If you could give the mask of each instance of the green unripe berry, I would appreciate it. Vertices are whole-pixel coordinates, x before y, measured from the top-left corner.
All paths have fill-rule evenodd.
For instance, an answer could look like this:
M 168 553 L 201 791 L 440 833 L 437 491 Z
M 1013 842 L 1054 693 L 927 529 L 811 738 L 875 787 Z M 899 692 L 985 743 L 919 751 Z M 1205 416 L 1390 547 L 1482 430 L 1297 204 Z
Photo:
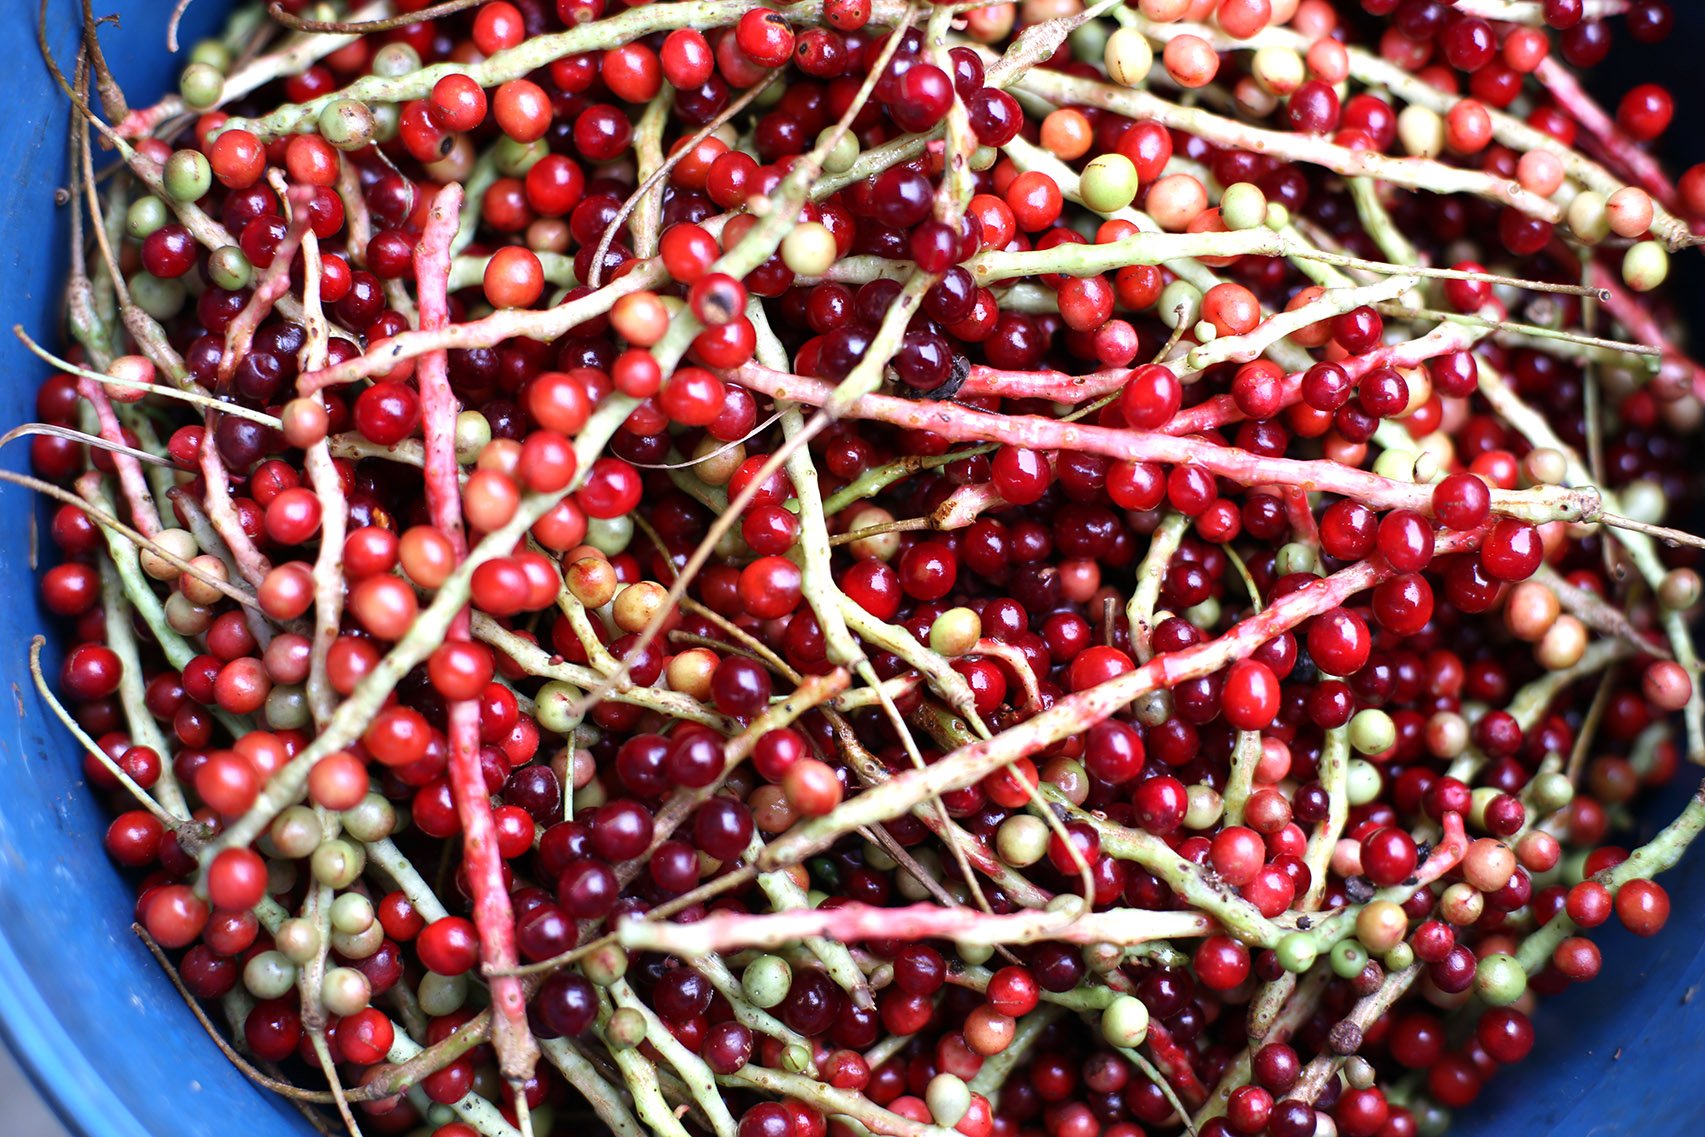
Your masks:
M 176 202 L 185 203 L 198 201 L 208 193 L 212 186 L 212 173 L 209 161 L 199 150 L 183 149 L 174 152 L 166 161 L 163 172 L 164 185 L 167 192 Z
M 1419 1097 L 1414 1101 L 1412 1110 L 1415 1120 L 1418 1137 L 1442 1137 L 1450 1130 L 1452 1123 L 1452 1113 L 1427 1097 Z
M 1380 476 L 1400 481 L 1415 481 L 1416 451 L 1404 448 L 1394 448 L 1381 451 L 1374 461 L 1374 472 Z
M 1222 796 L 1210 786 L 1203 783 L 1197 783 L 1188 788 L 1187 795 L 1187 810 L 1184 822 L 1186 829 L 1204 830 L 1218 823 L 1224 812 L 1224 801 Z
M 609 556 L 614 556 L 626 550 L 632 540 L 634 529 L 632 518 L 625 515 L 620 517 L 606 519 L 594 518 L 589 520 L 586 542 Z
M 280 951 L 270 950 L 258 953 L 245 964 L 243 972 L 243 983 L 246 990 L 258 999 L 272 999 L 282 997 L 294 987 L 297 976 L 297 965 Z
M 273 821 L 268 830 L 267 837 L 280 856 L 293 859 L 306 857 L 316 849 L 324 837 L 324 831 L 317 815 L 309 807 L 298 805 L 286 808 Z
M 1345 939 L 1335 944 L 1329 954 L 1330 965 L 1335 974 L 1344 979 L 1350 979 L 1360 975 L 1369 961 L 1369 955 L 1366 949 L 1358 942 L 1352 939 Z
M 1276 556 L 1275 571 L 1282 575 L 1301 572 L 1313 574 L 1317 574 L 1317 557 L 1314 549 L 1305 543 L 1297 542 L 1290 542 L 1280 547 Z
M 158 321 L 167 321 L 176 316 L 182 308 L 186 300 L 185 288 L 180 280 L 158 278 L 144 271 L 138 271 L 129 282 L 132 298 L 138 307 Z
M 500 174 L 511 177 L 523 177 L 535 164 L 549 153 L 548 144 L 542 139 L 529 143 L 521 143 L 504 135 L 494 145 L 492 151 L 495 166 Z
M 838 256 L 838 243 L 830 230 L 819 222 L 797 223 L 783 238 L 780 251 L 784 265 L 796 275 L 812 277 L 823 275 L 832 267 Z
M 989 961 L 995 955 L 995 945 L 976 943 L 957 943 L 956 948 L 956 953 L 960 960 L 969 966 L 981 966 Z
M 1110 38 L 1106 24 L 1094 21 L 1080 25 L 1071 32 L 1068 39 L 1074 58 L 1083 62 L 1090 63 L 1102 59 L 1107 43 Z
M 1139 175 L 1133 162 L 1124 155 L 1115 152 L 1098 155 L 1085 166 L 1080 181 L 1080 192 L 1083 204 L 1093 211 L 1104 214 L 1115 212 L 1129 206 L 1136 196 L 1139 186 Z
M 216 249 L 209 255 L 208 266 L 209 278 L 215 286 L 228 291 L 239 291 L 247 287 L 252 279 L 252 265 L 241 248 L 233 244 Z
M 1697 605 L 1705 588 L 1698 573 L 1691 569 L 1679 568 L 1670 570 L 1663 578 L 1657 590 L 1657 598 L 1662 606 L 1671 611 L 1683 611 Z
M 152 195 L 145 195 L 132 202 L 126 212 L 126 231 L 128 235 L 138 240 L 144 239 L 161 228 L 169 222 L 170 214 L 164 203 L 158 198 Z
M 1480 960 L 1474 979 L 1475 992 L 1487 1003 L 1498 1007 L 1507 1006 L 1515 1002 L 1526 990 L 1527 976 L 1520 964 L 1513 956 L 1503 953 L 1494 953 Z
M 218 104 L 223 93 L 225 77 L 220 70 L 206 63 L 197 62 L 189 64 L 180 76 L 179 91 L 186 107 L 196 111 L 209 110 Z
M 926 1088 L 925 1100 L 936 1125 L 947 1128 L 957 1125 L 965 1116 L 971 1105 L 971 1092 L 962 1078 L 950 1073 L 940 1073 L 931 1078 Z
M 219 39 L 202 39 L 191 47 L 188 58 L 188 63 L 201 63 L 210 66 L 223 73 L 229 73 L 234 61 L 231 51 Z
M 979 146 L 972 153 L 969 160 L 969 165 L 972 170 L 978 172 L 991 169 L 999 159 L 999 152 L 995 147 Z
M 1108 36 L 1103 51 L 1103 60 L 1109 79 L 1125 87 L 1135 87 L 1145 80 L 1154 62 L 1153 50 L 1146 37 L 1139 29 L 1132 27 L 1121 27 Z
M 310 868 L 316 880 L 335 889 L 347 888 L 360 876 L 365 867 L 365 852 L 361 847 L 339 837 L 323 842 L 310 857 Z
M 342 823 L 345 834 L 363 843 L 383 840 L 396 831 L 398 820 L 396 808 L 388 799 L 377 793 L 369 793 L 358 804 L 342 813 Z
M 1263 191 L 1253 183 L 1241 182 L 1228 187 L 1221 196 L 1221 218 L 1231 230 L 1247 230 L 1263 226 L 1266 222 L 1268 203 Z
M 1664 283 L 1669 273 L 1669 254 L 1660 242 L 1650 240 L 1639 242 L 1631 246 L 1625 254 L 1622 266 L 1622 275 L 1628 286 L 1637 292 L 1649 292 Z
M 850 169 L 857 160 L 861 150 L 858 140 L 851 130 L 842 133 L 840 137 L 825 153 L 823 161 L 823 169 L 830 173 L 843 173 Z M 815 145 L 821 147 L 828 143 L 837 128 L 832 125 L 823 129 L 817 137 Z
M 1400 971 L 1406 969 L 1414 963 L 1415 957 L 1413 949 L 1409 943 L 1401 942 L 1385 954 L 1383 962 L 1388 971 Z
M 299 685 L 280 685 L 272 688 L 266 698 L 264 714 L 268 726 L 275 730 L 290 730 L 301 729 L 309 724 L 311 717 L 304 688 Z
M 1574 787 L 1567 776 L 1557 771 L 1544 771 L 1534 777 L 1527 790 L 1531 797 L 1531 804 L 1536 813 L 1543 814 L 1553 812 L 1570 804 L 1574 795 Z
M 322 939 L 318 930 L 312 922 L 300 917 L 292 917 L 282 922 L 275 934 L 275 946 L 286 958 L 298 965 L 304 964 L 317 956 L 322 946 Z
M 368 898 L 358 893 L 343 893 L 333 901 L 330 911 L 330 922 L 334 931 L 350 935 L 359 934 L 371 926 L 375 918 L 374 906 Z
M 419 70 L 422 64 L 418 52 L 411 46 L 405 43 L 393 42 L 381 47 L 374 53 L 371 63 L 371 71 L 375 76 L 383 78 L 398 78 Z
M 1202 291 L 1185 280 L 1175 280 L 1164 289 L 1157 304 L 1157 314 L 1162 323 L 1170 329 L 1193 326 L 1201 320 Z
M 763 1009 L 775 1007 L 785 1000 L 792 983 L 791 967 L 784 958 L 773 955 L 763 955 L 749 963 L 742 972 L 741 981 L 742 989 L 749 1001 Z
M 629 961 L 626 951 L 613 943 L 595 950 L 581 962 L 581 969 L 586 978 L 596 986 L 605 987 L 610 986 L 625 976 Z
M 1203 630 L 1211 629 L 1218 623 L 1222 614 L 1222 607 L 1218 599 L 1210 596 L 1197 605 L 1193 605 L 1182 613 L 1183 618 L 1192 625 Z
M 1381 791 L 1382 777 L 1377 767 L 1361 759 L 1353 759 L 1349 762 L 1347 785 L 1347 798 L 1352 806 L 1356 806 L 1368 804 L 1377 799 Z
M 334 100 L 323 108 L 318 118 L 319 134 L 334 148 L 344 151 L 359 150 L 372 142 L 378 125 L 373 112 L 365 103 L 349 98 L 340 98 Z
M 421 981 L 417 990 L 417 998 L 424 1013 L 436 1017 L 451 1014 L 460 1009 L 466 1000 L 470 984 L 466 975 L 446 976 L 428 971 Z
M 535 698 L 535 717 L 542 728 L 555 734 L 565 734 L 575 728 L 580 716 L 572 710 L 582 696 L 581 690 L 573 685 L 559 680 L 550 680 L 542 686 Z
M 1588 190 L 1578 194 L 1571 200 L 1565 215 L 1568 226 L 1581 241 L 1588 244 L 1597 244 L 1611 235 L 1607 209 L 1607 201 L 1604 195 Z
M 943 656 L 957 657 L 972 651 L 981 637 L 981 624 L 976 612 L 968 608 L 956 607 L 945 612 L 933 622 L 929 635 L 929 649 Z
M 384 927 L 376 921 L 363 931 L 352 935 L 334 931 L 330 934 L 330 948 L 346 959 L 354 961 L 369 958 L 383 946 L 385 939 Z
M 400 131 L 400 120 L 401 112 L 397 103 L 382 103 L 372 108 L 375 118 L 375 128 L 374 143 L 383 144 L 396 140 Z M 508 138 L 499 139 L 498 146 Z
M 1114 997 L 1102 1014 L 1101 1025 L 1102 1034 L 1109 1044 L 1116 1047 L 1135 1048 L 1141 1045 L 1146 1038 L 1150 1022 L 1150 1016 L 1146 1005 L 1135 996 L 1122 994 Z
M 1045 854 L 1051 836 L 1046 823 L 1028 814 L 1016 814 L 1002 822 L 996 832 L 996 852 L 1005 863 L 1013 867 L 1022 868 L 1037 863 Z
M 1353 748 L 1361 754 L 1380 754 L 1396 744 L 1396 731 L 1394 722 L 1389 714 L 1377 708 L 1367 708 L 1355 713 L 1348 726 L 1349 739 Z
M 480 454 L 492 440 L 491 425 L 482 412 L 475 410 L 463 410 L 456 417 L 454 440 L 457 462 L 464 465 L 475 463 Z
M 348 967 L 334 967 L 327 970 L 322 978 L 321 989 L 321 998 L 327 1010 L 340 1017 L 356 1014 L 368 1006 L 371 996 L 371 986 L 365 974 L 358 970 Z
M 1311 968 L 1318 957 L 1318 948 L 1314 940 L 1304 933 L 1294 932 L 1283 936 L 1275 947 L 1279 963 L 1286 971 L 1299 974 Z
M 645 1039 L 647 1026 L 644 1014 L 635 1007 L 623 1007 L 616 1010 L 610 1017 L 605 1034 L 606 1040 L 612 1049 L 625 1050 L 639 1046 Z

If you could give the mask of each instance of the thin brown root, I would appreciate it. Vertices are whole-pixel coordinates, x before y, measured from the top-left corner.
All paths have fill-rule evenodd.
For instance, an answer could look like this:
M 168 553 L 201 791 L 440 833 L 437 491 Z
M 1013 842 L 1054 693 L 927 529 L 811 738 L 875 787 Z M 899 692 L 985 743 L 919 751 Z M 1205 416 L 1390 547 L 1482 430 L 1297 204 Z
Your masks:
M 333 1096 L 330 1092 L 305 1089 L 265 1074 L 231 1046 L 219 1029 L 210 1019 L 194 996 L 183 983 L 177 970 L 163 950 L 140 923 L 133 923 L 131 929 L 160 964 L 170 981 L 210 1038 L 231 1063 L 250 1079 L 264 1088 L 296 1101 L 314 1104 L 333 1104 Z
M 173 465 L 170 460 L 148 452 L 110 441 L 102 437 L 88 434 L 76 429 L 53 424 L 32 422 L 19 425 L 0 437 L 0 448 L 22 436 L 43 435 L 66 439 L 115 453 L 127 455 L 140 462 L 169 467 Z
M 25 475 L 0 469 L 0 480 L 27 488 L 78 508 L 96 522 L 113 530 L 140 548 L 148 549 L 181 571 L 215 588 L 229 598 L 258 612 L 262 612 L 257 599 L 226 582 L 214 578 L 87 500 L 56 485 Z
M 168 831 L 180 834 L 180 842 L 190 843 L 194 831 L 200 829 L 200 825 L 175 816 L 158 803 L 120 767 L 76 721 L 54 695 L 43 673 L 40 660 L 41 651 L 46 642 L 45 637 L 36 635 L 30 643 L 30 667 L 32 678 L 43 700 L 85 749 L 99 761 L 139 803 L 157 818 Z
M 1641 533 L 1652 537 L 1672 547 L 1682 546 L 1705 549 L 1705 538 L 1677 529 L 1655 525 L 1607 512 L 1601 512 L 1595 520 L 1611 527 Z
M 373 20 L 356 21 L 317 20 L 294 15 L 275 0 L 267 8 L 268 16 L 277 23 L 292 30 L 302 32 L 358 35 L 392 30 L 458 13 L 481 4 L 485 0 L 446 0 L 419 10 Z M 186 8 L 190 0 L 180 0 L 179 15 Z M 174 42 L 172 50 L 177 50 Z M 175 19 L 173 29 L 175 35 Z
M 780 413 L 774 413 L 756 425 L 742 437 L 735 439 L 700 457 L 677 463 L 652 463 L 634 462 L 629 464 L 640 469 L 653 469 L 667 471 L 689 469 L 723 455 L 760 434 L 780 419 Z
M 928 530 L 933 528 L 929 517 L 917 517 L 876 524 L 830 537 L 830 546 L 838 546 L 889 533 Z
M 179 51 L 180 45 L 178 34 L 181 22 L 192 0 L 177 0 L 167 24 L 167 45 L 170 52 L 175 53 Z
M 101 23 L 110 21 L 116 24 L 118 18 L 111 16 L 97 19 L 92 12 L 92 0 L 83 0 L 83 40 L 100 96 L 103 109 L 109 119 L 117 121 L 128 115 L 128 105 L 106 62 L 99 43 L 98 30 Z
M 685 142 L 677 144 L 672 154 L 628 196 L 603 233 L 590 264 L 588 286 L 593 289 L 600 287 L 604 259 L 616 235 L 641 200 L 669 175 L 673 168 L 714 132 L 752 104 L 783 72 L 777 68 L 750 88 Z

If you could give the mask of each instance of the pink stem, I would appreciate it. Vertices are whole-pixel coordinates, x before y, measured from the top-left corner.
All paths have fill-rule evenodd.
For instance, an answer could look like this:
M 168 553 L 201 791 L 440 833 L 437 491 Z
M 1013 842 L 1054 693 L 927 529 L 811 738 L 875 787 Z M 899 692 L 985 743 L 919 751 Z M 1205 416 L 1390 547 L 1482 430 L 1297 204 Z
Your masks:
M 1442 824 L 1444 833 L 1439 842 L 1417 872 L 1415 889 L 1421 887 L 1441 878 L 1460 864 L 1468 849 L 1468 841 L 1461 816 L 1455 812 L 1446 812 Z
M 1598 143 L 1606 158 L 1613 164 L 1621 167 L 1663 206 L 1673 210 L 1677 195 L 1676 189 L 1655 158 L 1622 132 L 1615 122 L 1581 86 L 1577 78 L 1564 66 L 1551 57 L 1541 61 L 1534 74 L 1561 107 L 1577 120 Z
M 112 451 L 113 459 L 134 525 L 139 532 L 151 539 L 157 536 L 161 528 L 159 516 L 139 462 L 128 454 Z M 99 420 L 101 437 L 117 445 L 128 445 L 104 387 L 91 379 L 79 378 L 77 385 L 80 394 L 91 403 Z
M 149 137 L 158 125 L 183 109 L 181 105 L 173 106 L 171 101 L 163 101 L 147 108 L 131 109 L 113 130 L 121 137 L 128 139 L 139 139 Z
M 1173 465 L 1191 464 L 1241 485 L 1288 484 L 1356 499 L 1377 509 L 1405 508 L 1431 513 L 1432 486 L 1398 481 L 1330 461 L 1269 458 L 1202 440 L 1127 429 L 1118 430 L 1033 416 L 992 414 L 945 402 L 867 395 L 856 399 L 846 412 L 851 417 L 885 422 L 905 428 L 928 430 L 954 441 L 996 442 L 1040 450 L 1080 450 L 1122 460 Z M 1597 515 L 1599 500 L 1595 490 L 1551 487 L 1522 491 L 1491 490 L 1493 510 L 1533 521 L 1589 519 Z M 728 374 L 749 389 L 822 407 L 833 397 L 835 385 L 822 380 L 777 372 L 748 364 Z
M 503 880 L 503 865 L 488 793 L 480 763 L 480 709 L 476 700 L 455 700 L 449 706 L 449 774 L 452 793 L 463 832 L 463 857 L 473 901 L 473 914 L 486 966 L 497 973 L 512 970 L 518 963 L 513 910 Z M 459 561 L 466 553 L 454 436 L 459 406 L 448 383 L 446 351 L 424 353 L 417 364 L 425 445 L 424 476 L 426 500 L 433 525 L 450 539 Z M 448 285 L 451 243 L 457 231 L 462 200 L 462 188 L 453 182 L 438 192 L 414 254 L 420 328 L 427 333 L 449 325 Z M 519 977 L 496 973 L 488 978 L 494 1007 L 493 1040 L 505 1078 L 522 1082 L 532 1075 L 539 1053 L 527 1023 L 525 995 Z M 445 638 L 452 642 L 466 642 L 470 635 L 470 615 L 466 606 L 454 618 Z
M 1122 388 L 1133 372 L 1133 368 L 1118 368 L 1085 375 L 1070 375 L 1064 372 L 1047 370 L 1027 371 L 1008 371 L 981 365 L 973 365 L 969 375 L 959 392 L 961 398 L 993 396 L 1008 399 L 1042 398 L 1061 403 L 1077 404 L 1114 393 Z
M 288 190 L 291 219 L 285 234 L 274 252 L 274 259 L 262 273 L 248 302 L 228 327 L 224 351 L 220 361 L 218 382 L 221 390 L 228 384 L 242 358 L 248 354 L 254 333 L 278 300 L 290 292 L 292 262 L 310 221 L 310 207 L 314 194 L 308 187 L 294 186 Z
M 1131 946 L 1160 939 L 1207 936 L 1219 928 L 1207 915 L 1193 910 L 1165 911 L 1125 908 L 1077 914 L 1040 910 L 993 916 L 968 907 L 950 908 L 923 903 L 891 909 L 851 902 L 843 906 L 760 914 L 717 911 L 687 925 L 633 920 L 618 925 L 617 936 L 624 947 L 685 956 L 783 946 L 811 936 L 847 941 L 878 939 L 918 940 L 938 938 L 988 945 L 1050 941 L 1080 944 L 1104 943 Z
M 447 378 L 447 352 L 439 349 L 420 356 L 415 370 L 420 395 L 425 452 L 426 497 L 433 524 L 452 541 L 458 558 L 466 553 L 454 437 L 458 405 Z M 431 206 L 428 222 L 414 253 L 417 282 L 420 331 L 435 332 L 449 325 L 448 290 L 449 248 L 456 232 L 462 198 L 462 188 L 453 182 L 441 190 Z
M 1318 549 L 1319 543 L 1318 526 L 1305 491 L 1295 486 L 1286 486 L 1284 492 L 1284 503 L 1291 525 L 1293 539 L 1304 542 L 1310 546 Z
M 1164 1026 L 1158 1022 L 1151 1022 L 1147 1033 L 1147 1045 L 1158 1069 L 1173 1085 L 1178 1097 L 1192 1109 L 1198 1108 L 1207 1100 L 1207 1091 L 1198 1078 L 1190 1061 L 1188 1051 L 1175 1040 Z
M 958 395 L 963 398 L 992 396 L 1009 399 L 1037 398 L 1074 405 L 1116 393 L 1123 387 L 1135 369 L 1117 368 L 1077 376 L 1054 370 L 1010 371 L 974 364 Z M 1449 323 L 1420 338 L 1393 345 L 1383 345 L 1363 355 L 1339 362 L 1354 379 L 1379 366 L 1412 367 L 1451 351 L 1467 349 L 1479 336 L 1479 329 Z M 1215 396 L 1182 411 L 1162 429 L 1164 433 L 1179 435 L 1197 433 L 1243 419 L 1230 394 Z M 1300 397 L 1301 372 L 1286 376 L 1282 407 L 1293 405 Z
M 1337 361 L 1353 381 L 1379 367 L 1416 367 L 1428 360 L 1455 351 L 1469 349 L 1488 330 L 1450 322 L 1440 326 L 1424 336 L 1397 344 L 1381 346 L 1363 355 Z M 1198 433 L 1245 420 L 1230 393 L 1212 396 L 1195 406 L 1182 410 L 1162 428 L 1163 433 L 1181 436 Z M 1282 382 L 1280 408 L 1287 409 L 1300 401 L 1303 372 L 1288 374 Z
M 209 519 L 230 550 L 233 560 L 244 579 L 257 588 L 271 570 L 270 562 L 244 530 L 229 492 L 229 474 L 218 451 L 215 439 L 216 412 L 208 411 L 204 419 L 204 429 L 199 458 L 205 489 L 205 508 Z

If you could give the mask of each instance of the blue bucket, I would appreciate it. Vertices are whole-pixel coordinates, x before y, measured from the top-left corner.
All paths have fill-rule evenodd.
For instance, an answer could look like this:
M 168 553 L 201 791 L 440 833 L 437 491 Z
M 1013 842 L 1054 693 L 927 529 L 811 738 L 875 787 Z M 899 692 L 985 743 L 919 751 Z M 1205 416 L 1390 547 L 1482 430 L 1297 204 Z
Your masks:
M 15 599 L 0 607 L 0 673 L 19 716 L 0 724 L 0 1032 L 68 1127 L 86 1137 L 227 1137 L 238 1128 L 248 1137 L 298 1137 L 311 1130 L 290 1104 L 250 1083 L 214 1046 L 129 927 L 135 896 L 101 848 L 109 816 L 84 784 L 77 749 L 35 693 L 27 664 L 27 641 L 54 624 L 40 604 L 26 533 L 48 516 L 23 490 L 0 488 L 0 558 L 0 586 Z M 1533 1056 L 1493 1080 L 1480 1101 L 1459 1113 L 1453 1134 L 1492 1137 L 1630 1137 L 1667 1125 L 1684 1133 L 1700 1124 L 1696 1078 L 1705 1058 L 1705 1005 L 1691 1005 L 1705 978 L 1705 937 L 1695 937 L 1705 905 L 1705 855 L 1695 854 L 1665 878 L 1676 916 L 1660 938 L 1643 942 L 1617 929 L 1596 937 L 1605 951 L 1602 976 L 1542 1005 Z M 52 198 L 67 176 L 67 104 L 36 55 L 34 0 L 2 0 L 0 38 L 11 54 L 12 111 L 0 116 L 0 170 L 14 171 L 0 222 L 0 325 L 21 324 L 51 344 L 63 317 L 61 278 L 67 255 L 68 219 Z M 164 50 L 165 0 L 107 0 L 96 8 L 119 11 L 123 26 L 102 29 L 106 55 L 124 89 L 137 101 L 173 86 L 182 60 Z M 1664 46 L 1634 51 L 1627 83 L 1668 81 L 1684 97 L 1697 75 L 1696 54 L 1705 38 L 1705 5 L 1678 3 L 1676 32 Z M 0 335 L 0 424 L 29 421 L 44 368 L 8 334 Z M 50 0 L 49 41 L 66 68 L 74 58 L 78 24 L 74 0 Z M 184 43 L 211 32 L 226 6 L 218 0 L 195 0 L 184 22 Z M 1642 838 L 1678 812 L 1697 772 L 1684 768 L 1677 789 L 1651 808 Z M 1673 139 L 1681 162 L 1705 159 L 1705 131 Z M 26 468 L 26 447 L 17 444 L 4 458 L 9 469 Z

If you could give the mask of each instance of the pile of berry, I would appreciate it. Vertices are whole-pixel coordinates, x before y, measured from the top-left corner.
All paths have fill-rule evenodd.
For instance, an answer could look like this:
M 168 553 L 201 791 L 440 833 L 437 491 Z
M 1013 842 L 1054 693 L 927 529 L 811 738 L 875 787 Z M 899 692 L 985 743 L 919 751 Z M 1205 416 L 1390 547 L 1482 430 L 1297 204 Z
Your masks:
M 1577 79 L 1620 39 L 1654 43 L 1673 22 L 1661 0 L 1054 0 L 804 0 L 774 9 L 750 0 L 383 0 L 346 10 L 285 0 L 190 48 L 178 95 L 128 107 L 88 26 L 76 61 L 53 61 L 73 107 L 71 342 L 41 384 L 27 484 L 55 499 L 44 603 L 64 621 L 64 664 L 42 695 L 84 745 L 88 782 L 119 809 L 105 846 L 138 879 L 137 927 L 247 1073 L 352 1132 L 508 1137 L 600 1124 L 619 1137 L 1397 1137 L 1437 1133 L 1534 1040 L 1533 1001 L 1598 973 L 1595 925 L 1657 933 L 1670 903 L 1656 882 L 1705 824 L 1705 798 L 1634 852 L 1612 843 L 1641 793 L 1705 754 L 1705 712 L 1689 618 L 1702 600 L 1693 539 L 1662 525 L 1695 504 L 1705 373 L 1673 344 L 1659 288 L 1705 210 L 1705 166 L 1673 181 L 1647 150 L 1675 114 L 1669 91 L 1640 85 L 1603 111 Z

